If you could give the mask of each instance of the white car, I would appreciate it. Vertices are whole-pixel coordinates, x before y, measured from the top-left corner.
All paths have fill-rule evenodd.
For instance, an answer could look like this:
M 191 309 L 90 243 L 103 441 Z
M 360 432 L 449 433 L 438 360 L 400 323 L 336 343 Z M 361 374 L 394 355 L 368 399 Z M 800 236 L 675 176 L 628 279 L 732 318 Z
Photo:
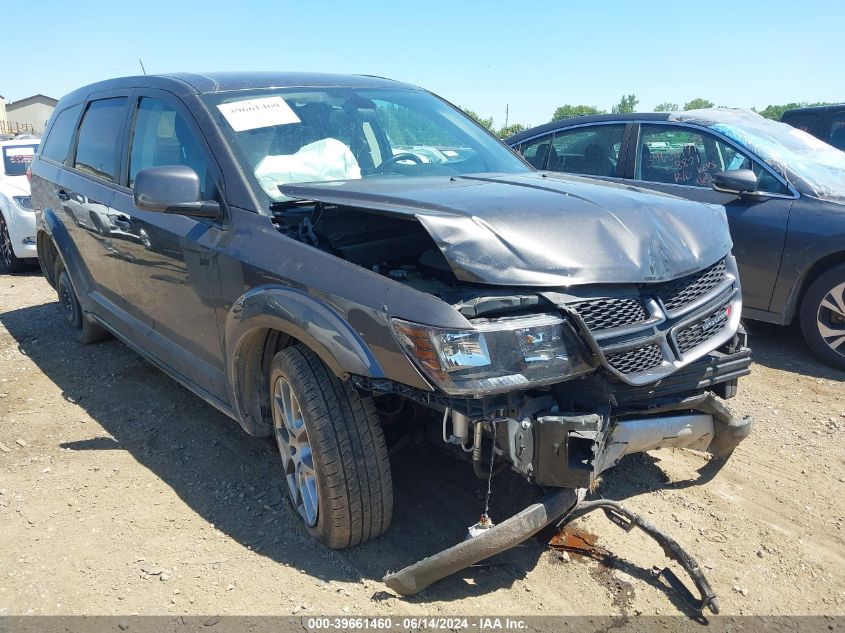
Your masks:
M 39 146 L 40 138 L 18 138 L 13 140 L 0 141 L 0 257 L 7 271 L 12 273 L 21 272 L 37 262 L 37 254 L 35 236 L 35 214 L 32 207 L 30 195 L 30 187 L 26 172 Z

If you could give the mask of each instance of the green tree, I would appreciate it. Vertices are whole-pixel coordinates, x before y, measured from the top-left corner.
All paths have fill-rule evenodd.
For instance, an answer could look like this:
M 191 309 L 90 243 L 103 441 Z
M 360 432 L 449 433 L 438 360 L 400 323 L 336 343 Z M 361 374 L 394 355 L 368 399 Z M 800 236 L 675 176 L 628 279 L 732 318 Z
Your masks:
M 634 112 L 639 101 L 633 93 L 629 95 L 623 95 L 619 103 L 612 108 L 612 113 L 632 113 Z
M 582 105 L 570 105 L 566 104 L 555 109 L 552 119 L 552 121 L 561 120 L 578 116 L 598 114 L 604 114 L 605 110 L 600 110 L 594 106 Z
M 701 98 L 696 98 L 688 102 L 684 105 L 683 110 L 687 111 L 688 110 L 710 108 L 714 107 L 714 103 L 708 100 Z
M 519 123 L 516 123 L 503 127 L 496 132 L 498 137 L 504 139 L 508 137 L 518 133 L 526 129 L 526 126 Z
M 678 111 L 679 107 L 677 103 L 667 102 L 662 102 L 654 107 L 654 112 L 667 112 Z
M 798 108 L 827 105 L 832 105 L 827 102 L 817 102 L 813 103 L 805 102 L 796 102 L 782 105 L 769 105 L 758 113 L 764 117 L 775 120 L 780 120 L 785 111 Z
M 472 110 L 467 108 L 461 107 L 461 110 L 467 115 L 472 118 L 481 125 L 489 130 L 493 131 L 493 118 L 482 118 L 476 113 Z

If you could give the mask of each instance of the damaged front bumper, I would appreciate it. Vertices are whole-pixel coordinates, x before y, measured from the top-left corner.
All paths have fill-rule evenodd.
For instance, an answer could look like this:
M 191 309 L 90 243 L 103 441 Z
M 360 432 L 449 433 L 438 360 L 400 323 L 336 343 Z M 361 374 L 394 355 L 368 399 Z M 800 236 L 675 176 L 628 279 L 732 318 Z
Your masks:
M 532 419 L 504 419 L 509 457 L 515 469 L 532 482 L 544 486 L 572 488 L 589 488 L 599 474 L 616 463 L 625 455 L 662 448 L 686 448 L 708 452 L 716 458 L 725 459 L 751 431 L 753 423 L 751 417 L 735 418 L 725 405 L 709 392 L 656 408 L 638 415 L 613 418 L 600 414 L 568 415 L 542 415 Z

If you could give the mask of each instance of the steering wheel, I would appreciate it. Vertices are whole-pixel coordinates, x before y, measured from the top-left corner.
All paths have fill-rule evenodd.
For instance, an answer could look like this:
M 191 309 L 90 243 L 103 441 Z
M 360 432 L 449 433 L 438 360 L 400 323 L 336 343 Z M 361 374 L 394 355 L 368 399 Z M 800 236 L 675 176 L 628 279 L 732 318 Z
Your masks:
M 395 155 L 385 160 L 378 166 L 377 171 L 383 174 L 386 168 L 402 160 L 410 160 L 417 164 L 423 164 L 423 160 L 418 156 L 408 152 L 404 152 Z

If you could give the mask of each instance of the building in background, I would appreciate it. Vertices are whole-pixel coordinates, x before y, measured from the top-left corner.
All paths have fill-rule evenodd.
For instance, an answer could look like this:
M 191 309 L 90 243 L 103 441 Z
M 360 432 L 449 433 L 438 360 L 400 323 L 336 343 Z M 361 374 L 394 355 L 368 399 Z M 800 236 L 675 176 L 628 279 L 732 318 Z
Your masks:
M 50 97 L 40 94 L 39 94 L 5 104 L 6 130 L 0 130 L 8 133 L 29 132 L 41 135 L 58 101 Z
M 5 98 L 0 94 L 0 134 L 4 133 L 5 128 L 7 120 L 6 115 L 6 109 Z

